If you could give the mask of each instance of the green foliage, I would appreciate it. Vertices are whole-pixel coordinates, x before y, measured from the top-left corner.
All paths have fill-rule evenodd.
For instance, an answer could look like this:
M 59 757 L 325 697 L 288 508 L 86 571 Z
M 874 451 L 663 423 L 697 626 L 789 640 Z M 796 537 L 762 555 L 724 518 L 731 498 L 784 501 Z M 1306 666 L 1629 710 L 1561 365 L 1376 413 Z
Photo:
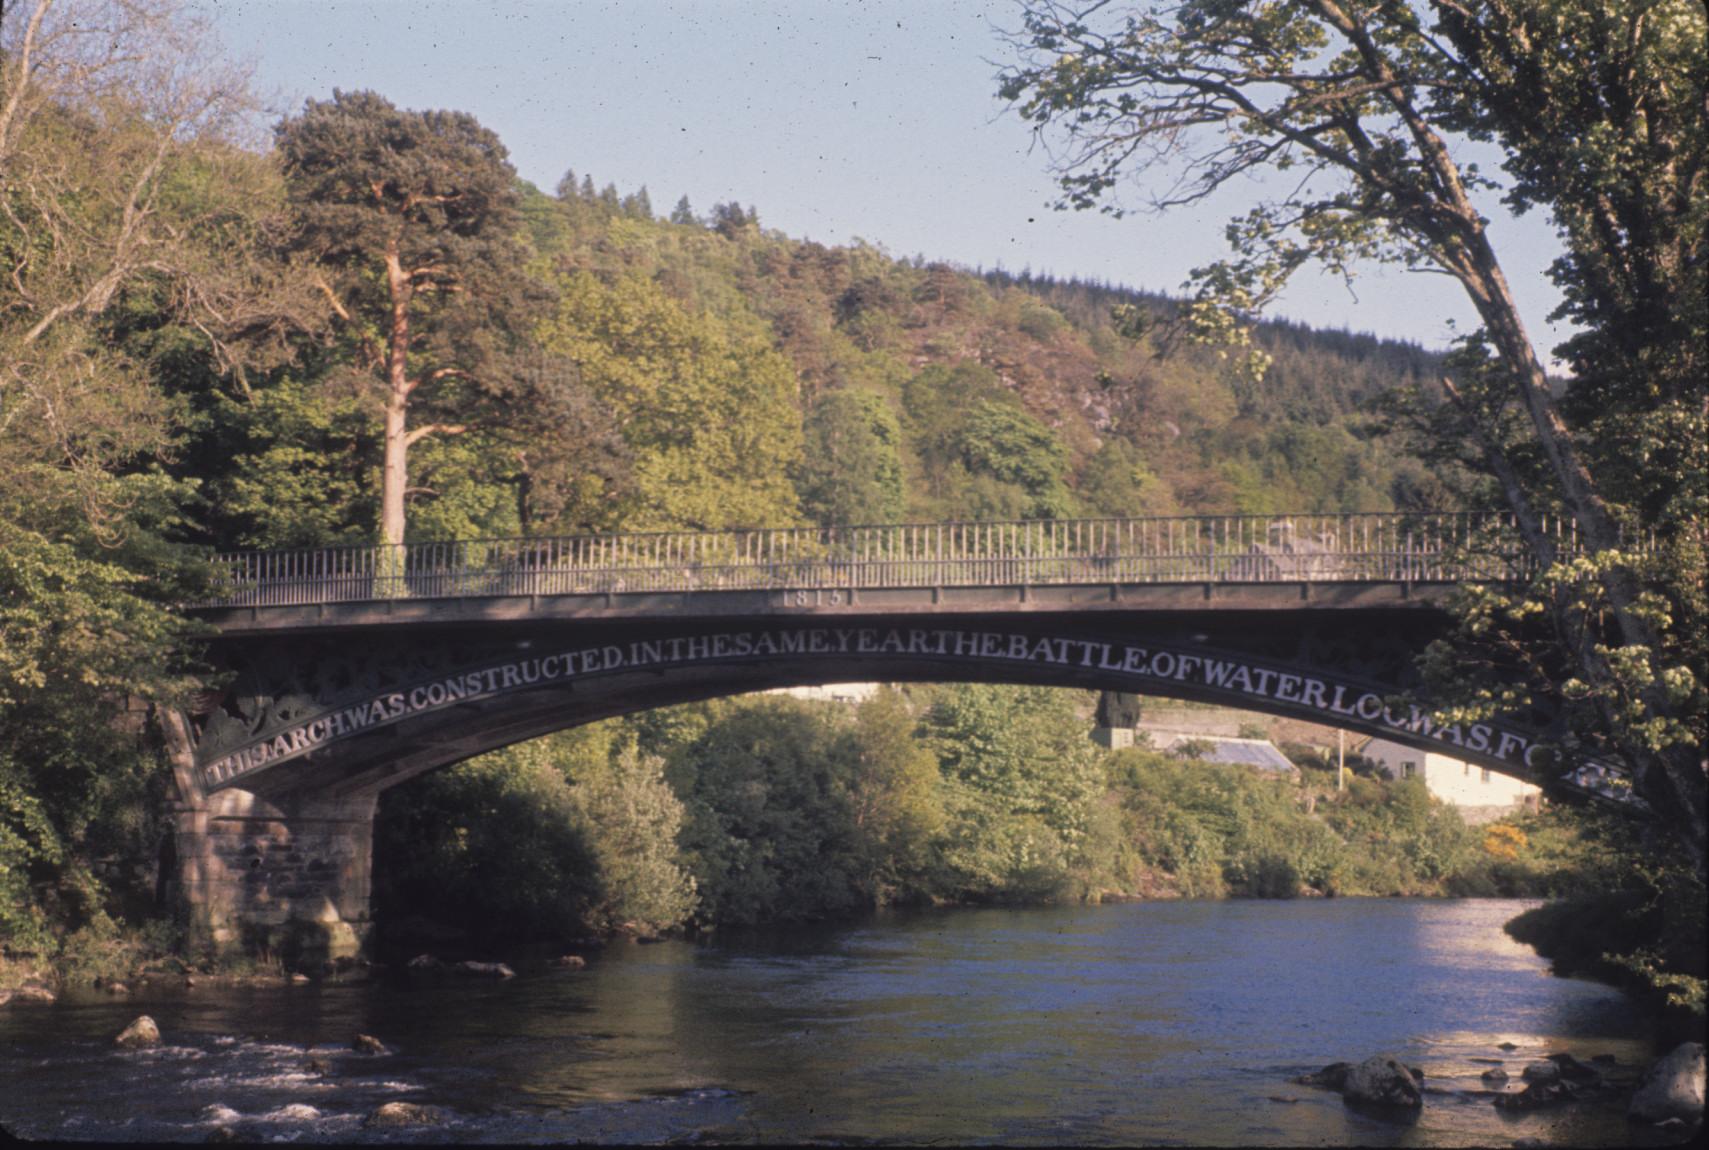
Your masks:
M 340 397 L 286 375 L 234 398 L 216 387 L 204 391 L 195 401 L 207 406 L 193 417 L 183 469 L 202 478 L 203 520 L 210 535 L 229 546 L 251 548 L 296 548 L 368 542 L 378 510 L 374 478 L 379 466 L 379 448 L 370 413 L 351 396 Z
M 790 524 L 797 519 L 796 494 L 789 477 L 801 453 L 801 414 L 795 403 L 795 381 L 786 361 L 765 347 L 762 336 L 706 314 L 694 314 L 649 282 L 629 275 L 609 285 L 585 272 L 561 278 L 558 311 L 541 328 L 544 347 L 574 364 L 583 384 L 608 408 L 633 459 L 635 487 L 621 514 L 630 529 L 697 528 Z
M 1018 515 L 1006 514 L 1010 518 L 1060 518 L 1070 513 L 1070 500 L 1064 477 L 1068 461 L 1066 452 L 1050 431 L 1030 415 L 1008 404 L 984 401 L 972 408 L 955 438 L 954 446 L 961 463 L 976 477 L 986 476 L 1021 489 L 1028 501 Z M 998 508 L 973 507 L 975 518 Z
M 1576 818 L 1557 811 L 1520 822 L 1529 840 L 1519 862 L 1547 868 L 1560 852 L 1558 841 L 1565 834 L 1581 840 L 1572 853 L 1583 860 L 1576 868 L 1564 868 L 1549 892 L 1557 899 L 1520 915 L 1506 926 L 1508 933 L 1550 959 L 1556 974 L 1593 976 L 1638 990 L 1701 1028 L 1704 1015 L 1704 990 L 1709 973 L 1709 930 L 1704 883 L 1686 852 L 1625 822 L 1598 815 Z
M 538 740 L 463 763 L 384 794 L 375 829 L 375 917 L 382 931 L 408 908 L 422 908 L 435 919 L 493 940 L 550 939 L 576 935 L 602 896 L 596 851 L 585 834 L 569 783 L 554 762 L 551 742 Z
M 941 688 L 927 716 L 926 735 L 937 749 L 946 790 L 950 840 L 943 859 L 959 888 L 972 897 L 1044 897 L 1098 890 L 1103 876 L 1093 846 L 1094 815 L 1105 785 L 1099 750 L 1089 741 L 1083 698 L 1072 692 L 1048 688 L 1006 687 L 967 684 Z
M 825 526 L 897 522 L 905 507 L 900 449 L 902 438 L 897 418 L 882 395 L 864 391 L 839 390 L 825 393 L 812 405 L 805 423 L 805 447 L 798 486 L 803 510 L 814 521 Z
M 726 710 L 701 736 L 672 755 L 670 773 L 689 811 L 681 838 L 685 859 L 701 894 L 703 915 L 707 921 L 741 924 L 808 919 L 846 913 L 866 904 L 858 883 L 862 873 L 844 778 L 845 759 L 836 753 L 839 726 L 829 710 L 786 699 L 766 698 Z
M 194 585 L 166 568 L 161 586 L 150 586 L 126 566 L 124 552 L 100 559 L 88 558 L 81 548 L 17 526 L 0 515 L 0 941 L 13 950 L 53 956 L 63 931 L 100 919 L 110 892 L 92 871 L 98 859 L 151 857 L 158 828 L 150 814 L 164 788 L 164 769 L 157 755 L 137 738 L 138 711 L 149 702 L 174 706 L 188 688 L 189 678 L 173 652 L 194 630 L 154 597 Z M 129 550 L 147 554 L 150 549 L 137 539 Z M 136 710 L 124 715 L 127 698 Z
M 410 446 L 424 435 L 459 435 L 471 426 L 502 427 L 535 410 L 525 399 L 539 380 L 528 377 L 531 325 L 547 295 L 544 283 L 524 273 L 528 254 L 519 241 L 521 219 L 515 173 L 498 138 L 465 112 L 400 110 L 376 93 L 335 91 L 330 101 L 307 101 L 301 113 L 280 122 L 274 135 L 294 220 L 288 251 L 311 264 L 339 319 L 336 364 L 349 383 L 383 410 L 380 539 L 391 544 L 404 542 Z
M 602 891 L 598 901 L 584 919 L 592 929 L 605 931 L 633 925 L 644 933 L 677 926 L 689 918 L 697 902 L 694 879 L 679 865 L 677 838 L 684 819 L 684 806 L 664 780 L 662 758 L 639 754 L 632 743 L 623 746 L 607 762 L 577 776 L 571 794 L 578 812 L 578 823 L 592 848 Z

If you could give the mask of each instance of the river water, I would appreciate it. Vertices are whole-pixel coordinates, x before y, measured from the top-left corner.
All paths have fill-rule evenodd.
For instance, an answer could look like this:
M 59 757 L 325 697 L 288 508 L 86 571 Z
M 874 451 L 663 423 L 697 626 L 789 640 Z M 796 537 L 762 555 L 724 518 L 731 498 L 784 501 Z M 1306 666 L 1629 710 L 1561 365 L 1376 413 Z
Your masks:
M 1523 1063 L 1555 1050 L 1640 1064 L 1656 1056 L 1646 1023 L 1617 990 L 1548 976 L 1544 961 L 1500 931 L 1526 901 L 1343 900 L 1162 902 L 1095 907 L 898 913 L 835 929 L 606 947 L 583 970 L 525 969 L 512 981 L 462 979 L 233 988 L 141 986 L 123 1001 L 92 991 L 67 993 L 58 1004 L 0 1009 L 0 1120 L 14 1136 L 77 1140 L 200 1140 L 221 1125 L 257 1141 L 736 1142 L 1486 1146 L 1531 1137 L 1576 1146 L 1662 1146 L 1663 1135 L 1627 1124 L 1618 1105 L 1589 1103 L 1517 1116 L 1496 1110 L 1477 1075 L 1501 1058 L 1515 1079 Z M 1426 1106 L 1416 1123 L 1395 1122 L 1350 1111 L 1336 1094 L 1290 1083 L 1292 1075 L 1388 1051 L 1425 1070 Z M 403 1131 L 362 1128 L 362 1115 L 391 1099 L 442 1107 L 449 1125 Z M 158 1021 L 164 1045 L 151 1051 L 117 1051 L 111 1036 L 142 1011 Z M 355 1032 L 378 1035 L 394 1053 L 362 1056 L 347 1048 Z

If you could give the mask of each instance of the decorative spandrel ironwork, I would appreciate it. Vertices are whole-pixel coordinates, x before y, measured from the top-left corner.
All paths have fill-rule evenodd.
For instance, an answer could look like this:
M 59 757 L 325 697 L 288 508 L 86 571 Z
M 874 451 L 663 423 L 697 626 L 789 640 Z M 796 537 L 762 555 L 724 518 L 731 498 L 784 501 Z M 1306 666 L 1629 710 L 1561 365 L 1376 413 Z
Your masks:
M 887 588 L 1091 584 L 1366 582 L 1507 582 L 1534 575 L 1538 561 L 1521 539 L 1511 516 L 1494 512 L 1419 515 L 1372 514 L 1049 520 L 686 532 L 485 540 L 225 554 L 217 557 L 223 585 L 198 607 L 269 606 L 410 599 L 725 590 L 853 590 Z M 1564 554 L 1578 550 L 1573 525 L 1553 520 L 1546 525 Z

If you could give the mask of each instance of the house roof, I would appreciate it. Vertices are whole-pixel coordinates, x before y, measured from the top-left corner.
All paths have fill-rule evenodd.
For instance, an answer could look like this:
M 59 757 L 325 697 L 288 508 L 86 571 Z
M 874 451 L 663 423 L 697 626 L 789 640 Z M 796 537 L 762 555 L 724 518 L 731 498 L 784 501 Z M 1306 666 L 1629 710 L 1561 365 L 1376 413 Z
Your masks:
M 1158 750 L 1173 752 L 1183 743 L 1194 742 L 1209 744 L 1210 748 L 1203 758 L 1207 761 L 1228 764 L 1244 764 L 1268 770 L 1292 771 L 1295 765 L 1268 740 L 1219 736 L 1196 735 L 1184 732 L 1164 735 L 1160 732 L 1153 732 Z

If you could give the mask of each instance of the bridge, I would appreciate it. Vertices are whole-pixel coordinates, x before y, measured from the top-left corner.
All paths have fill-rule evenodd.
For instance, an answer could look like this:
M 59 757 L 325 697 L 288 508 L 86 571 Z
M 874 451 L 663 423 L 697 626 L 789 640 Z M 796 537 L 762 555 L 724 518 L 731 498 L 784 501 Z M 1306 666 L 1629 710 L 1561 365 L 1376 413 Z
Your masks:
M 169 722 L 178 798 L 174 844 L 181 897 L 199 934 L 215 944 L 334 956 L 359 950 L 367 929 L 371 827 L 378 794 L 426 771 L 553 730 L 653 707 L 769 688 L 856 680 L 1004 682 L 1083 687 L 1210 702 L 1337 725 L 1468 760 L 1572 797 L 1623 798 L 1630 786 L 1612 763 L 1562 760 L 1550 744 L 1561 718 L 1546 711 L 1475 723 L 1447 723 L 1399 697 L 1416 684 L 1415 655 L 1449 626 L 1445 597 L 1461 584 L 1526 580 L 1537 563 L 1506 515 L 1458 514 L 1204 517 L 971 523 L 536 538 L 220 555 L 218 585 L 190 610 L 213 627 L 212 652 L 231 684 Z M 1575 550 L 1570 527 L 1557 528 L 1560 550 Z

